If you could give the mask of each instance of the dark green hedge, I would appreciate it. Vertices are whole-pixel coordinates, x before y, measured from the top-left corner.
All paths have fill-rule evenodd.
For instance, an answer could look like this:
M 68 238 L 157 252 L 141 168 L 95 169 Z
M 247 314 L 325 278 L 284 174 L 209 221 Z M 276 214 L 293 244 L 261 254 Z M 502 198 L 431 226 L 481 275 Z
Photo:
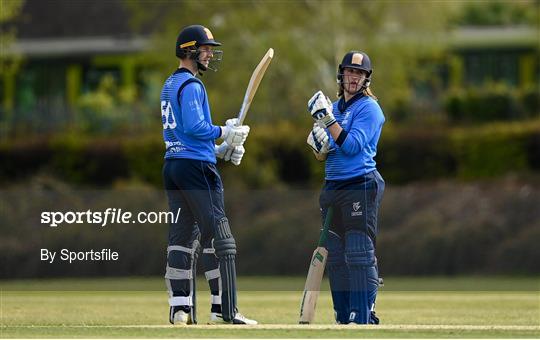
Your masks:
M 509 88 L 502 85 L 493 84 L 480 88 L 473 88 L 450 91 L 444 100 L 444 104 L 445 110 L 450 120 L 454 122 L 485 122 L 497 120 L 517 120 L 538 117 L 540 114 L 540 93 L 537 86 L 519 90 Z
M 492 125 L 482 127 L 446 129 L 406 128 L 385 127 L 379 144 L 378 166 L 385 179 L 392 183 L 404 183 L 419 180 L 453 177 L 468 179 L 493 177 L 512 172 L 540 171 L 540 121 L 529 121 L 520 123 Z M 23 179 L 36 173 L 47 173 L 57 176 L 70 183 L 91 186 L 106 186 L 120 179 L 137 179 L 161 187 L 161 168 L 164 147 L 160 135 L 134 137 L 103 137 L 95 138 L 67 135 L 44 139 L 7 142 L 0 144 L 0 157 L 2 161 L 0 181 L 6 183 Z M 305 135 L 310 128 L 301 129 L 286 123 L 276 126 L 259 126 L 254 128 L 246 144 L 247 153 L 241 166 L 237 168 L 230 164 L 219 164 L 225 180 L 247 188 L 264 188 L 279 185 L 287 185 L 309 187 L 316 185 L 323 179 L 324 165 L 315 160 L 305 142 Z

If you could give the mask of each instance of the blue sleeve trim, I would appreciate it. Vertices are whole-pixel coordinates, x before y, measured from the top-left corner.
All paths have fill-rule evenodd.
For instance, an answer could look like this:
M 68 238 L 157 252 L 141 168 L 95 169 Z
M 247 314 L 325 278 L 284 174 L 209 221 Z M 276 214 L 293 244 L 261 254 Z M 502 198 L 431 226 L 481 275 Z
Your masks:
M 336 144 L 341 147 L 345 140 L 348 134 L 347 131 L 346 131 L 343 129 L 338 137 L 337 141 L 336 139 Z
M 190 78 L 187 80 L 180 86 L 178 90 L 177 95 L 178 104 L 181 105 L 181 93 L 184 88 L 191 83 L 197 82 L 198 83 L 202 86 L 202 82 L 198 79 L 194 77 L 192 78 Z

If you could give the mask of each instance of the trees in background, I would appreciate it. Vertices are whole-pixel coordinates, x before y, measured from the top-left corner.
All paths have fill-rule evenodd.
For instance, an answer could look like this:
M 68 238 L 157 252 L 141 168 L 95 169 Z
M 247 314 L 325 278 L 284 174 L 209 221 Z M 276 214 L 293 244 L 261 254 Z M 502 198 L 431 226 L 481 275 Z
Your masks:
M 422 60 L 433 58 L 442 53 L 442 41 L 448 21 L 456 6 L 449 2 L 404 2 L 316 1 L 264 2 L 226 1 L 212 2 L 206 1 L 164 2 L 130 1 L 125 2 L 132 15 L 134 28 L 142 29 L 152 23 L 157 25 L 154 37 L 155 47 L 148 52 L 147 58 L 158 62 L 164 75 L 171 71 L 177 63 L 174 56 L 174 42 L 180 29 L 189 24 L 200 23 L 211 28 L 216 39 L 223 42 L 224 58 L 218 74 L 205 73 L 206 83 L 215 114 L 220 120 L 235 115 L 238 109 L 252 69 L 269 46 L 276 50 L 275 59 L 252 106 L 253 114 L 249 120 L 266 122 L 278 119 L 283 119 L 304 122 L 306 101 L 315 90 L 321 89 L 334 99 L 337 89 L 335 79 L 338 64 L 345 53 L 350 50 L 363 50 L 370 55 L 374 68 L 372 87 L 390 114 L 411 97 L 413 89 L 410 84 L 415 78 L 426 77 Z

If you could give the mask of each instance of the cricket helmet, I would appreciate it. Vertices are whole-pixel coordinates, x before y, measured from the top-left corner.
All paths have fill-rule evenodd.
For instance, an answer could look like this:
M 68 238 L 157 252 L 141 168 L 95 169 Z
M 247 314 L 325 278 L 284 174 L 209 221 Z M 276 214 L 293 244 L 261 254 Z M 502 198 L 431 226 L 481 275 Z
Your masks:
M 209 29 L 201 25 L 191 25 L 182 29 L 177 38 L 176 45 L 176 56 L 181 59 L 188 57 L 195 60 L 197 63 L 199 70 L 205 71 L 207 67 L 200 63 L 198 48 L 204 45 L 217 46 L 221 46 L 221 43 L 214 40 L 213 35 Z M 221 59 L 222 51 L 218 50 L 214 50 L 214 57 L 212 58 L 213 66 L 209 66 L 208 68 L 217 71 L 217 64 Z
M 191 25 L 182 29 L 177 38 L 176 47 L 176 56 L 179 57 L 182 51 L 188 49 L 196 49 L 202 45 L 221 46 L 221 43 L 215 41 L 213 35 L 209 29 L 201 25 Z
M 371 78 L 373 71 L 371 63 L 369 56 L 365 53 L 360 51 L 349 51 L 343 58 L 341 63 L 338 67 L 337 78 L 338 83 L 342 86 L 343 74 L 344 68 L 351 68 L 363 70 L 367 73 L 363 88 L 367 88 L 370 84 Z

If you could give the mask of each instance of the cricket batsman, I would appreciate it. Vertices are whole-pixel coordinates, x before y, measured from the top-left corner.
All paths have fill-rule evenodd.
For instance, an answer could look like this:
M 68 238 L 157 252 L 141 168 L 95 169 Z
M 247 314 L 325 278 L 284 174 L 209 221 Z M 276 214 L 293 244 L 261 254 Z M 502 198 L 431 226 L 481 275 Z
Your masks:
M 196 324 L 196 270 L 197 260 L 200 255 L 211 292 L 211 323 L 258 324 L 238 313 L 237 305 L 235 260 L 236 244 L 225 213 L 222 181 L 216 167 L 216 157 L 239 166 L 245 151 L 243 145 L 249 133 L 249 127 L 245 125 L 236 126 L 237 119 L 229 119 L 224 126 L 213 126 L 207 93 L 202 81 L 195 77 L 210 69 L 216 71 L 217 64 L 221 59 L 222 52 L 213 48 L 222 44 L 215 40 L 209 29 L 200 25 L 190 25 L 181 31 L 176 40 L 176 55 L 180 60 L 179 66 L 164 83 L 160 97 L 164 140 L 166 148 L 163 175 L 170 211 L 177 212 L 180 208 L 180 215 L 177 223 L 171 223 L 169 230 L 165 279 L 169 295 L 169 321 L 173 324 Z M 222 144 L 215 145 L 216 139 L 223 139 Z
M 325 181 L 320 197 L 320 205 L 323 222 L 330 205 L 334 211 L 326 244 L 328 252 L 327 264 L 336 322 L 340 324 L 378 324 L 379 320 L 375 314 L 374 309 L 378 286 L 378 274 L 377 261 L 375 256 L 378 212 L 384 189 L 385 183 L 376 168 L 376 163 L 374 159 L 385 118 L 376 98 L 370 89 L 370 82 L 373 71 L 370 59 L 365 52 L 351 51 L 344 56 L 337 72 L 338 94 L 339 99 L 333 103 L 320 90 L 308 101 L 308 110 L 315 122 L 307 140 L 318 160 L 325 161 Z

